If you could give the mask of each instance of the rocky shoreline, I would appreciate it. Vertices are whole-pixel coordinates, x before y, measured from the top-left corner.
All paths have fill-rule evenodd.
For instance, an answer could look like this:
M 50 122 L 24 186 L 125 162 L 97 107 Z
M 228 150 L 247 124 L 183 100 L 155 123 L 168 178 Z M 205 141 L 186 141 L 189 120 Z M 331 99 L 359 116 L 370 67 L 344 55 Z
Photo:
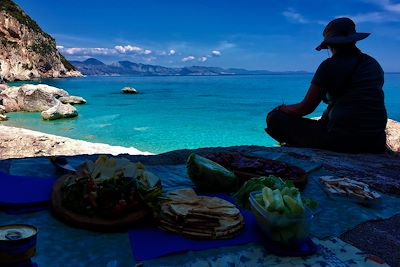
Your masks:
M 20 86 L 8 86 L 4 84 L 0 84 L 0 120 L 7 120 L 6 112 L 41 112 L 41 115 L 44 120 L 51 120 L 74 117 L 78 116 L 78 113 L 76 109 L 73 105 L 81 104 L 85 104 L 86 100 L 78 96 L 70 96 L 68 92 L 64 90 L 44 84 L 32 85 L 34 84 L 27 84 Z
M 106 144 L 98 143 L 94 143 L 63 137 L 15 127 L 0 125 L 0 132 L 2 133 L 0 136 L 0 160 L 16 158 L 20 158 L 62 155 L 68 156 L 87 154 L 109 154 L 116 155 L 120 154 L 139 155 L 151 155 L 151 153 L 142 151 L 132 147 L 113 146 Z

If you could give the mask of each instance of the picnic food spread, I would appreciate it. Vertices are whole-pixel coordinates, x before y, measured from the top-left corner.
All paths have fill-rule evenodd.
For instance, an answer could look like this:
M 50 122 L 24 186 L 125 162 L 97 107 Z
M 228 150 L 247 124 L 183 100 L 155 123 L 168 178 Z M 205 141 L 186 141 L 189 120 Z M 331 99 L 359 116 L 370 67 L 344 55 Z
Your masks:
M 243 217 L 234 204 L 217 197 L 199 196 L 191 189 L 182 189 L 172 192 L 168 196 L 168 200 L 161 204 L 161 210 L 159 224 L 160 228 L 170 232 L 181 234 L 190 238 L 203 239 L 225 239 L 234 237 L 243 229 L 244 225 Z
M 145 170 L 144 164 L 138 163 L 133 163 L 124 158 L 109 158 L 105 156 L 100 156 L 95 162 L 89 160 L 79 167 L 75 174 L 71 174 L 60 178 L 56 183 L 53 188 L 52 200 L 54 212 L 63 218 L 84 226 L 96 225 L 100 227 L 108 225 L 111 227 L 128 224 L 144 218 L 148 211 L 145 205 L 158 199 L 161 194 L 161 184 L 159 178 L 153 174 Z
M 251 178 L 272 175 L 279 177 L 284 180 L 289 180 L 293 182 L 295 186 L 301 189 L 304 187 L 307 182 L 307 177 L 305 171 L 298 167 L 282 162 L 275 160 L 257 158 L 241 154 L 236 152 L 234 153 L 215 153 L 206 155 L 205 157 L 221 165 L 234 173 L 240 180 L 240 184 Z
M 195 154 L 191 154 L 187 161 L 187 166 L 188 174 L 199 190 L 211 192 L 209 191 L 231 191 L 236 188 L 238 183 L 238 179 L 233 172 L 228 170 L 219 164 L 213 161 L 203 157 Z
M 319 182 L 322 186 L 325 191 L 331 196 L 336 197 L 341 197 L 348 198 L 355 201 L 359 202 L 363 204 L 374 204 L 379 202 L 381 198 L 381 195 L 375 191 L 371 190 L 367 184 L 361 182 L 346 178 L 339 178 L 331 176 L 319 176 Z
M 269 240 L 285 244 L 289 244 L 295 242 L 303 242 L 308 236 L 308 228 L 311 218 L 306 211 L 306 206 L 301 197 L 299 190 L 293 186 L 288 184 L 284 184 L 277 188 L 274 189 L 267 186 L 263 187 L 261 191 L 257 192 L 252 192 L 250 195 L 250 200 L 251 208 L 261 228 L 266 234 Z
M 267 177 L 252 178 L 244 183 L 239 189 L 238 191 L 233 194 L 233 197 L 239 205 L 247 209 L 250 209 L 249 197 L 251 192 L 257 191 L 261 191 L 264 187 L 268 187 L 274 189 L 282 188 L 286 186 L 286 184 L 283 180 L 278 177 L 271 175 Z

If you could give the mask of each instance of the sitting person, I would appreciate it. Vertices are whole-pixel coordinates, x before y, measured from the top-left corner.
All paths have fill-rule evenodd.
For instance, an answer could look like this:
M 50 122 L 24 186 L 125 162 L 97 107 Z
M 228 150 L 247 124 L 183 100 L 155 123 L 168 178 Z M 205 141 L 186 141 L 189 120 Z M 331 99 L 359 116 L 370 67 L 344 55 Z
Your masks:
M 267 125 L 266 132 L 272 137 L 281 143 L 293 146 L 318 148 L 341 152 L 354 153 L 384 153 L 386 148 L 386 136 L 385 131 L 387 120 L 387 114 L 384 102 L 384 94 L 382 89 L 384 82 L 384 74 L 382 68 L 376 60 L 368 55 L 362 53 L 356 46 L 356 42 L 369 36 L 369 33 L 356 33 L 354 22 L 348 18 L 339 18 L 330 22 L 323 31 L 324 40 L 315 50 L 330 49 L 332 56 L 321 63 L 316 72 L 306 95 L 300 103 L 291 105 L 281 105 L 270 112 L 267 117 Z M 320 120 L 314 120 L 303 117 L 313 112 L 322 101 L 328 105 Z

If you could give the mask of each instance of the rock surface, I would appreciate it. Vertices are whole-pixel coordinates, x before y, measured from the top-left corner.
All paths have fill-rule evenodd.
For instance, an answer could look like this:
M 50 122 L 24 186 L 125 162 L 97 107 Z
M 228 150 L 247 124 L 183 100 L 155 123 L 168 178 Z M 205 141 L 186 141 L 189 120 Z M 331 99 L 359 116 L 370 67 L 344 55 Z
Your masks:
M 4 81 L 25 80 L 30 80 L 35 78 L 77 77 L 81 75 L 57 50 L 54 38 L 42 31 L 42 29 L 11 0 L 0 0 L 0 66 L 1 64 L 0 76 Z
M 129 87 L 124 87 L 121 91 L 123 92 L 121 93 L 128 94 L 137 94 L 138 92 L 135 88 Z
M 59 98 L 59 100 L 64 104 L 69 104 L 73 105 L 80 104 L 85 104 L 87 102 L 84 98 L 77 96 L 64 96 Z
M 56 99 L 53 94 L 43 89 L 29 86 L 22 86 L 18 91 L 17 99 L 17 103 L 21 111 L 34 112 L 40 112 L 49 109 L 57 104 Z
M 396 121 L 389 119 L 388 120 L 386 129 L 387 141 L 387 146 L 393 151 L 397 153 L 400 153 L 400 123 Z
M 4 121 L 8 120 L 7 116 L 5 115 L 6 111 L 4 106 L 2 105 L 0 105 L 0 121 Z
M 44 120 L 53 120 L 65 118 L 70 118 L 78 116 L 78 112 L 77 112 L 76 108 L 69 104 L 64 104 L 59 101 L 60 100 L 55 99 L 56 102 L 54 106 L 42 112 L 41 111 L 41 115 Z
M 77 116 L 77 110 L 68 103 L 68 102 L 76 104 L 83 104 L 87 102 L 83 98 L 75 96 L 69 96 L 68 91 L 43 84 L 34 85 L 28 84 L 20 87 L 1 87 L 2 91 L 0 93 L 0 103 L 4 104 L 0 107 L 0 115 L 3 110 L 6 112 L 15 112 L 19 111 L 30 112 L 43 112 L 42 117 L 47 120 L 51 120 L 55 119 L 73 117 Z M 67 104 L 59 102 L 63 99 Z
M 62 137 L 24 129 L 0 125 L 0 160 L 12 158 L 21 158 L 42 156 L 61 155 L 99 154 L 111 154 L 115 155 L 122 154 L 128 154 L 135 155 L 142 154 L 149 155 L 150 153 L 140 151 L 134 148 L 130 148 L 118 146 L 111 146 L 106 144 L 94 143 Z

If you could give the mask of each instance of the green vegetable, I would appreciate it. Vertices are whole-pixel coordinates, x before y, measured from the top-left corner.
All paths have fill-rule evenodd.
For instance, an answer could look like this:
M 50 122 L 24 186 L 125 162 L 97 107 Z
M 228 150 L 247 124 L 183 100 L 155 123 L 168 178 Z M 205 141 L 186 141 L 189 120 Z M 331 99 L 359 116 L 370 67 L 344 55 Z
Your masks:
M 287 183 L 281 183 L 277 182 L 275 188 L 265 187 L 259 190 L 262 193 L 256 195 L 256 200 L 267 212 L 267 216 L 261 220 L 262 227 L 270 239 L 280 243 L 287 244 L 304 240 L 309 235 L 308 222 L 305 210 L 305 206 L 309 207 L 312 206 L 316 207 L 316 202 L 309 199 L 305 199 L 304 202 L 298 189 Z
M 271 203 L 268 208 L 268 211 L 274 211 L 283 212 L 285 207 L 284 204 L 283 200 L 282 195 L 279 189 L 276 189 L 272 191 L 272 194 L 273 198 Z
M 238 183 L 238 179 L 233 173 L 222 166 L 210 160 L 195 154 L 191 154 L 187 161 L 187 170 L 189 176 L 196 186 L 196 187 L 202 191 L 228 191 L 232 191 L 236 189 Z
M 283 198 L 285 204 L 289 209 L 291 213 L 291 214 L 296 215 L 300 215 L 304 213 L 304 208 L 302 203 L 299 203 L 290 196 L 288 195 L 284 195 Z
M 267 187 L 273 190 L 276 189 L 280 188 L 284 188 L 286 185 L 286 183 L 282 181 L 283 180 L 278 177 L 277 177 L 270 175 L 272 176 L 265 177 L 265 176 L 257 178 L 253 178 L 245 182 L 236 193 L 233 194 L 233 197 L 238 204 L 243 207 L 247 209 L 250 209 L 249 198 L 250 193 L 254 191 L 260 191 L 265 187 Z
M 265 210 L 266 208 L 267 210 L 273 201 L 273 191 L 268 187 L 264 187 L 262 190 L 262 196 L 264 203 Z
M 91 161 L 86 162 L 78 168 L 76 175 L 69 177 L 65 182 L 61 189 L 62 195 L 62 202 L 65 207 L 75 212 L 86 215 L 98 215 L 104 217 L 118 217 L 135 210 L 144 205 L 152 207 L 157 204 L 162 193 L 161 188 L 161 184 L 158 184 L 159 178 L 153 174 L 145 171 L 143 164 L 139 163 L 133 163 L 124 158 L 111 158 L 104 156 L 99 156 L 95 162 Z

